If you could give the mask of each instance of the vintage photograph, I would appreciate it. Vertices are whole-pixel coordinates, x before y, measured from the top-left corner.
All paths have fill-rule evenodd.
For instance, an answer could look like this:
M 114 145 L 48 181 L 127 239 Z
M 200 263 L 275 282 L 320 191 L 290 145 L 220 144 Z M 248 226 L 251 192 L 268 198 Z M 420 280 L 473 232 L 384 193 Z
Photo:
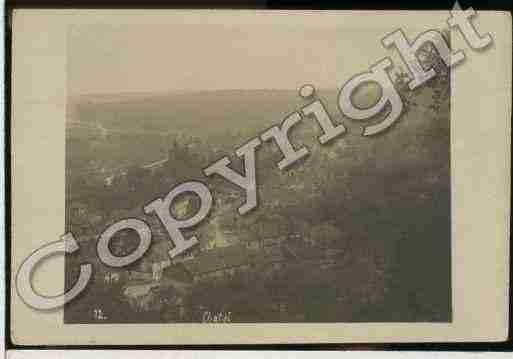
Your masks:
M 12 343 L 22 346 L 99 346 L 266 345 L 412 344 L 504 342 L 509 336 L 509 268 L 511 137 L 511 15 L 503 12 L 479 11 L 470 8 L 434 11 L 193 10 L 25 9 L 13 13 L 11 154 L 12 214 L 9 333 Z
M 65 324 L 104 323 L 210 323 L 452 322 L 451 274 L 451 72 L 430 42 L 416 53 L 424 69 L 436 69 L 436 76 L 414 91 L 407 87 L 412 75 L 397 55 L 386 70 L 403 105 L 397 120 L 382 132 L 365 136 L 365 126 L 380 122 L 394 110 L 390 104 L 367 122 L 348 117 L 340 108 L 341 87 L 354 75 L 368 70 L 373 60 L 365 50 L 371 46 L 389 56 L 378 38 L 365 35 L 362 30 L 313 29 L 253 24 L 245 27 L 209 23 L 192 28 L 187 25 L 71 25 L 66 35 L 66 55 L 65 192 L 66 232 L 73 232 L 81 250 L 65 256 L 65 288 L 71 288 L 77 280 L 81 263 L 92 263 L 94 273 L 86 289 L 64 307 Z M 182 231 L 186 239 L 194 235 L 198 243 L 171 258 L 174 242 L 159 216 L 143 208 L 186 181 L 200 181 L 212 194 L 211 210 L 202 221 Z M 152 229 L 151 245 L 140 259 L 123 267 L 108 266 L 97 255 L 99 237 L 113 222 L 136 217 Z M 249 177 L 250 156 L 235 152 L 253 139 L 256 203 L 242 215 L 240 209 L 248 200 L 248 191 L 219 173 L 207 176 L 204 170 L 226 156 L 230 168 L 241 177 Z M 290 115 L 297 116 L 286 133 L 293 150 L 302 155 L 288 167 L 279 165 L 285 154 L 275 138 L 265 140 L 263 134 L 275 125 L 279 128 Z M 122 258 L 134 252 L 142 242 L 136 230 L 126 229 L 113 234 L 108 246 L 113 256 Z M 388 90 L 373 81 L 358 85 L 350 98 L 356 108 L 372 108 Z M 186 192 L 176 197 L 169 209 L 171 217 L 181 220 L 195 216 L 203 205 L 196 193 Z M 318 100 L 325 115 L 345 131 L 323 143 L 319 139 L 323 132 L 316 119 L 300 110 Z M 446 42 L 450 42 L 449 29 L 439 29 Z M 350 38 L 358 38 L 362 46 L 351 45 Z

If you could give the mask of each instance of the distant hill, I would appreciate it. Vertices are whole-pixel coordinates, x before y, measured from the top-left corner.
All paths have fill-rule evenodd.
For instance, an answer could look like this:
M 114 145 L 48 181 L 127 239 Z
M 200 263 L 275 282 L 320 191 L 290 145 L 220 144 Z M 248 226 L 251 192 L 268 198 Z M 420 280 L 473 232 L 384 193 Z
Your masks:
M 67 140 L 68 166 L 73 168 L 87 166 L 93 160 L 108 162 L 108 166 L 115 166 L 114 162 L 144 164 L 161 159 L 171 146 L 170 136 L 199 139 L 207 148 L 216 148 L 230 155 L 240 145 L 272 125 L 278 124 L 289 114 L 298 110 L 309 102 L 299 97 L 297 90 L 231 90 L 184 93 L 141 93 L 85 95 L 68 98 L 68 123 Z M 433 147 L 431 153 L 448 152 L 449 130 L 449 108 L 447 103 L 437 114 L 430 108 L 432 93 L 429 87 L 413 93 L 416 105 L 410 108 L 388 132 L 370 138 L 361 136 L 363 122 L 344 119 L 337 105 L 338 89 L 324 89 L 316 91 L 336 122 L 342 121 L 349 131 L 337 143 L 343 145 L 345 153 L 358 152 L 357 157 L 366 157 L 378 153 L 382 165 L 388 162 L 397 165 L 413 151 L 413 155 L 408 160 L 416 161 L 419 154 L 417 147 Z M 293 137 L 298 144 L 305 142 L 314 153 L 320 148 L 317 140 L 320 130 L 314 121 L 304 121 L 293 130 Z M 372 97 L 376 95 L 363 92 L 359 97 Z
M 147 130 L 179 133 L 183 132 L 195 136 L 223 132 L 230 128 L 235 130 L 262 129 L 281 120 L 286 114 L 291 112 L 303 103 L 296 91 L 284 90 L 227 90 L 222 91 L 184 93 L 97 95 L 87 95 L 71 98 L 68 107 L 71 120 L 90 123 L 99 122 L 108 129 L 139 130 Z M 335 93 L 331 91 L 330 97 Z

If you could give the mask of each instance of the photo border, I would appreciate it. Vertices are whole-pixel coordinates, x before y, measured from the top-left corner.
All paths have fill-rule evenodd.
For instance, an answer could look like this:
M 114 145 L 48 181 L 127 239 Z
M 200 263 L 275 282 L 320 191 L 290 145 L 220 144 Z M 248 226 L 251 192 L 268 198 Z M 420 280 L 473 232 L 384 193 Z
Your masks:
M 4 114 L 5 118 L 4 151 L 5 165 L 4 169 L 5 181 L 5 290 L 4 294 L 6 308 L 4 325 L 5 335 L 4 342 L 6 350 L 15 349 L 69 349 L 122 350 L 130 349 L 145 350 L 160 350 L 164 349 L 181 350 L 187 349 L 202 350 L 361 350 L 436 351 L 513 351 L 513 326 L 512 315 L 509 316 L 509 336 L 505 342 L 468 342 L 398 343 L 365 343 L 351 344 L 347 343 L 311 344 L 255 344 L 233 345 L 19 345 L 13 343 L 10 336 L 11 302 L 10 296 L 12 287 L 11 278 L 11 211 L 12 207 L 11 186 L 11 165 L 10 160 L 12 155 L 11 132 L 11 115 L 12 37 L 11 18 L 13 9 L 28 8 L 111 8 L 115 9 L 128 8 L 146 9 L 151 8 L 173 9 L 178 8 L 261 9 L 326 9 L 335 10 L 374 9 L 426 10 L 430 9 L 449 10 L 448 1 L 414 2 L 394 1 L 383 7 L 383 2 L 375 1 L 356 1 L 349 7 L 350 2 L 320 1 L 315 5 L 297 1 L 285 1 L 278 3 L 274 1 L 249 1 L 241 5 L 238 1 L 216 2 L 195 1 L 189 2 L 179 1 L 170 6 L 165 0 L 148 0 L 141 6 L 132 0 L 124 1 L 76 0 L 72 1 L 58 0 L 47 1 L 41 0 L 16 0 L 7 2 L 5 6 L 4 21 L 5 36 L 4 41 L 5 61 L 4 72 L 5 80 L 4 93 L 5 103 Z M 506 10 L 511 12 L 511 5 L 504 1 L 474 1 L 470 4 L 475 10 Z M 509 293 L 509 310 L 513 313 L 512 289 L 510 282 Z M 510 245 L 510 260 L 509 275 L 512 279 L 512 263 L 513 251 Z M 463 0 L 460 5 L 464 8 L 468 5 Z

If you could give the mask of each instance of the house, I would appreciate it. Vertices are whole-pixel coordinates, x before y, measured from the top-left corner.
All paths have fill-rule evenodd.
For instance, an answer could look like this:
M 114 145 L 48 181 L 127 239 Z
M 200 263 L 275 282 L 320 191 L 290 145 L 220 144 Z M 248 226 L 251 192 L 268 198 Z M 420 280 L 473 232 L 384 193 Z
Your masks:
M 162 269 L 159 274 L 158 282 L 153 275 L 155 274 L 135 271 L 130 271 L 128 275 L 128 281 L 121 291 L 134 311 L 143 312 L 153 310 L 157 310 L 163 306 L 173 306 L 177 312 L 179 317 L 183 316 L 185 311 L 184 304 L 184 297 L 189 291 L 192 284 L 192 280 L 188 272 L 180 265 L 174 265 Z
M 255 249 L 247 244 L 249 241 L 242 244 L 238 244 L 227 247 L 214 249 L 206 252 L 202 252 L 192 260 L 181 262 L 185 269 L 191 275 L 194 282 L 207 280 L 228 278 L 237 274 L 241 274 L 253 270 L 257 271 L 266 270 L 279 270 L 286 267 L 288 258 L 284 254 L 281 245 L 274 245 Z
M 156 171 L 164 166 L 169 160 L 169 159 L 167 156 L 166 158 L 150 163 L 142 166 L 143 169 L 149 170 L 152 174 Z
M 151 282 L 152 280 L 152 274 L 150 273 L 133 270 L 129 270 L 127 273 L 128 282 L 130 283 Z
M 185 253 L 181 253 L 175 257 L 171 260 L 173 264 L 183 263 L 183 262 L 191 260 L 195 258 L 195 256 L 194 251 L 186 251 Z
M 191 275 L 195 282 L 210 279 L 222 278 L 232 276 L 238 273 L 242 273 L 248 271 L 255 263 L 255 251 L 250 250 L 243 244 L 238 244 L 225 247 L 217 248 L 201 253 L 192 260 L 183 262 L 184 267 Z
M 114 285 L 120 282 L 121 277 L 120 273 L 116 272 L 107 272 L 104 276 L 104 283 L 107 285 Z
M 293 183 L 288 186 L 289 189 L 297 191 L 300 191 L 305 189 L 305 184 L 303 183 Z
M 157 292 L 159 284 L 154 282 L 141 281 L 139 282 L 133 282 L 127 285 L 123 288 L 122 292 L 127 299 L 129 304 L 134 310 L 139 312 L 143 311 L 148 311 L 151 309 L 152 305 L 157 299 L 156 290 Z

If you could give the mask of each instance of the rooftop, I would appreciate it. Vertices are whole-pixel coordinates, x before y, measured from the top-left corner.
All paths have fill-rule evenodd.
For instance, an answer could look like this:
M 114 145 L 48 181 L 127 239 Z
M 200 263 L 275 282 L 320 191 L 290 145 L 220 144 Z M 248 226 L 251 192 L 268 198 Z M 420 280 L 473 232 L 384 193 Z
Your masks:
M 243 244 L 238 244 L 221 248 L 216 248 L 205 252 L 201 252 L 198 256 L 191 260 L 184 262 L 183 264 L 188 271 L 193 274 L 199 274 L 213 272 L 218 270 L 236 267 L 250 263 L 255 251 L 247 249 Z

